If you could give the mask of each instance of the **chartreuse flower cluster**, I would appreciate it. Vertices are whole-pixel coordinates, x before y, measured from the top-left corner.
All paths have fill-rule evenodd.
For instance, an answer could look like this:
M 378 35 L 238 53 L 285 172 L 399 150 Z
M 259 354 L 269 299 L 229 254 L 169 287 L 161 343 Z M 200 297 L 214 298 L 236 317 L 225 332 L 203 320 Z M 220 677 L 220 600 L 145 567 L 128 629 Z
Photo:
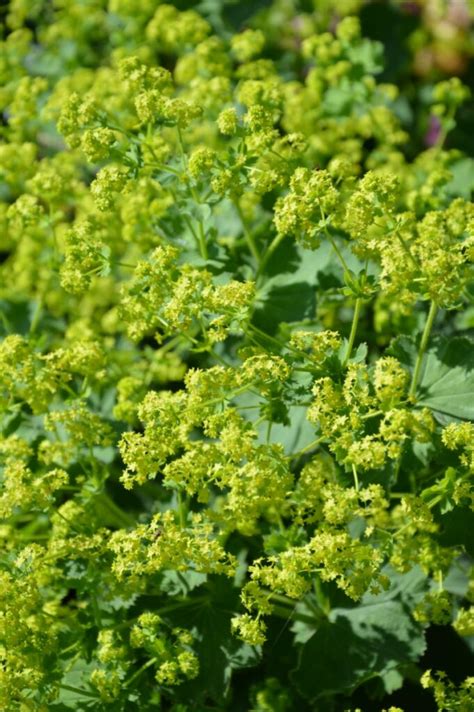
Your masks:
M 473 635 L 472 541 L 474 431 L 472 343 L 463 331 L 473 327 L 474 208 L 463 178 L 471 160 L 446 144 L 468 90 L 456 77 L 423 89 L 441 129 L 432 147 L 414 146 L 395 84 L 382 83 L 383 47 L 361 34 L 358 0 L 314 3 L 314 12 L 280 1 L 231 34 L 218 6 L 123 0 L 11 1 L 8 5 L 1 54 L 3 124 L 0 128 L 0 419 L 0 708 L 6 712 L 56 710 L 173 710 L 338 711 L 353 709 L 351 693 L 397 712 L 392 693 L 403 688 L 404 675 L 440 710 L 472 710 L 473 678 L 451 680 L 445 671 L 425 670 L 426 628 L 435 623 L 461 639 Z

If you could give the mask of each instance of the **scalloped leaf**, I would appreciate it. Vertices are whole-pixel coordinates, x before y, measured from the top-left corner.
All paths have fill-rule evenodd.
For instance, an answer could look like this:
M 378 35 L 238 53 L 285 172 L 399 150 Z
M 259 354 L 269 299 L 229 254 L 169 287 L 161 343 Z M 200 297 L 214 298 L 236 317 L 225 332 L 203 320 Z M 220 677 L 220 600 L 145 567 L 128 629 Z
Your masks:
M 430 408 L 441 423 L 454 419 L 474 420 L 474 341 L 464 336 L 454 338 L 436 337 L 432 339 L 424 358 L 421 376 L 417 391 L 417 406 Z M 394 342 L 389 351 L 413 372 L 417 350 L 414 340 L 407 337 L 401 337 Z
M 362 600 L 361 604 L 352 608 L 334 608 L 313 634 L 301 648 L 298 666 L 290 675 L 301 694 L 310 701 L 330 695 L 341 693 L 349 693 L 365 681 L 380 676 L 392 686 L 394 674 L 399 666 L 419 659 L 426 647 L 423 629 L 413 619 L 407 611 L 406 603 L 420 596 L 426 578 L 419 568 L 415 568 L 407 575 L 392 574 L 392 589 L 377 596 L 368 594 Z

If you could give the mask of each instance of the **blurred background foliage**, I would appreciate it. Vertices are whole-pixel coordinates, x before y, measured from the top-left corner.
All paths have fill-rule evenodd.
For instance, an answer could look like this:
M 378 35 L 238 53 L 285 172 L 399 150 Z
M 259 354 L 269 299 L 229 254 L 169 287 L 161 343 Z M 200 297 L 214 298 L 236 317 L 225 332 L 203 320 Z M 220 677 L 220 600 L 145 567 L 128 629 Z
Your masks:
M 474 133 L 471 129 L 474 119 L 474 0 L 174 0 L 173 5 L 181 10 L 193 8 L 209 20 L 218 34 L 227 37 L 248 27 L 261 28 L 266 35 L 266 55 L 275 60 L 288 78 L 305 76 L 306 66 L 295 66 L 295 49 L 310 34 L 334 29 L 341 17 L 357 14 L 361 20 L 364 35 L 383 43 L 385 69 L 379 80 L 396 84 L 401 90 L 397 108 L 411 136 L 410 151 L 415 155 L 430 143 L 430 128 L 429 108 L 433 83 L 457 75 L 471 90 L 471 99 L 464 104 L 457 117 L 457 127 L 449 136 L 447 148 L 460 148 L 468 154 L 474 154 Z M 0 0 L 0 33 L 4 37 L 22 25 L 31 29 L 37 41 L 37 51 L 32 58 L 33 72 L 57 78 L 79 61 L 82 66 L 96 66 L 98 61 L 103 62 L 112 50 L 133 41 L 140 27 L 147 23 L 161 3 L 157 0 L 14 0 Z M 76 11 L 85 6 L 89 9 L 87 27 L 74 22 Z M 63 31 L 54 37 L 43 38 L 40 29 L 53 23 Z
M 278 58 L 283 66 L 288 60 L 288 51 L 309 35 L 333 29 L 342 16 L 359 14 L 364 35 L 381 42 L 384 47 L 384 71 L 379 80 L 396 84 L 400 91 L 399 108 L 412 136 L 412 150 L 414 155 L 430 143 L 430 127 L 426 117 L 426 108 L 430 101 L 433 84 L 448 77 L 457 76 L 471 89 L 471 100 L 465 103 L 458 115 L 456 130 L 451 133 L 447 147 L 460 148 L 471 155 L 474 151 L 474 134 L 472 130 L 474 115 L 474 0 L 273 0 L 258 0 L 254 2 L 240 2 L 233 0 L 203 0 L 199 6 L 207 11 L 211 20 L 231 33 L 247 25 L 264 29 L 273 60 Z M 288 67 L 288 71 L 296 71 L 295 67 Z

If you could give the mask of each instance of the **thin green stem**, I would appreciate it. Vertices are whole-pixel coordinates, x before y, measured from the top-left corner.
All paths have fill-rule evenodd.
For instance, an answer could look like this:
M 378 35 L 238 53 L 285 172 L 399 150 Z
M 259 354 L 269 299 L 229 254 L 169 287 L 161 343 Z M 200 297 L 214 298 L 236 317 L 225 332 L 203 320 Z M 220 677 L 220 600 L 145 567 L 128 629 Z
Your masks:
M 106 492 L 102 491 L 97 498 L 102 504 L 108 508 L 111 513 L 116 517 L 117 522 L 122 526 L 126 527 L 133 526 L 135 522 L 133 518 L 129 516 L 126 512 L 119 507 Z
M 178 143 L 180 156 L 182 167 L 182 174 L 186 181 L 185 184 L 191 196 L 195 200 L 196 204 L 200 202 L 193 191 L 192 187 L 186 179 L 188 172 L 188 165 L 181 128 L 177 125 L 176 127 L 177 131 Z
M 263 331 L 257 327 L 253 324 L 249 324 L 245 332 L 250 338 L 249 330 L 255 332 L 259 337 L 263 338 L 279 347 L 279 349 L 286 349 L 306 359 L 306 360 L 310 360 L 307 353 L 295 348 L 288 343 L 282 342 Z
M 187 216 L 183 216 L 183 219 L 193 236 L 198 246 L 199 246 L 199 238 L 196 232 L 192 223 Z
M 152 666 L 157 662 L 157 658 L 154 657 L 149 660 L 136 671 L 124 684 L 125 687 L 129 687 L 142 673 Z
M 274 238 L 261 258 L 260 264 L 257 271 L 256 276 L 257 278 L 260 277 L 270 258 L 286 236 L 285 234 L 280 234 Z
M 29 331 L 30 335 L 34 334 L 38 325 L 41 316 L 42 310 L 42 299 L 38 297 L 34 311 L 31 322 Z
M 266 339 L 271 342 L 277 346 L 281 349 L 285 347 L 284 343 L 273 337 L 260 329 L 253 324 L 249 324 L 245 332 L 248 334 L 248 329 L 254 332 L 261 337 Z
M 451 108 L 448 113 L 443 119 L 441 129 L 438 135 L 434 148 L 441 150 L 443 147 L 446 140 L 448 134 L 453 127 L 453 122 L 456 112 L 456 108 Z
M 294 608 L 289 610 L 281 605 L 272 605 L 272 613 L 273 615 L 283 619 L 292 619 L 292 620 L 310 624 L 311 625 L 315 626 L 317 622 L 316 618 L 300 613 L 296 613 L 295 609 L 296 607 L 296 602 Z
M 270 601 L 293 608 L 298 601 L 282 594 L 274 593 L 270 593 Z
M 409 393 L 410 397 L 414 398 L 420 377 L 423 360 L 428 344 L 429 339 L 437 311 L 437 305 L 432 301 L 425 324 L 416 361 Z
M 353 349 L 354 344 L 357 331 L 362 303 L 362 299 L 357 297 L 355 305 L 352 323 L 346 354 L 342 365 L 344 369 L 345 368 L 350 357 Z
M 266 443 L 269 444 L 271 440 L 271 434 L 273 423 L 272 421 L 268 421 L 266 433 Z
M 292 459 L 299 457 L 309 451 L 315 447 L 316 447 L 326 438 L 322 437 L 321 437 L 317 439 L 309 443 L 309 444 L 292 455 L 291 456 Z
M 322 585 L 320 578 L 317 575 L 313 580 L 313 586 L 317 602 L 322 612 L 327 616 L 330 614 L 331 608 L 329 597 L 324 593 Z
M 198 228 L 198 233 L 194 228 L 190 220 L 184 215 L 184 220 L 189 229 L 193 236 L 200 253 L 201 257 L 206 260 L 208 259 L 208 253 L 207 248 L 206 239 L 203 226 L 200 221 L 196 221 Z
M 9 333 L 13 331 L 10 323 L 3 310 L 0 310 L 0 319 L 3 326 L 3 327 L 7 333 Z
M 98 695 L 92 693 L 88 691 L 74 687 L 70 685 L 62 684 L 58 685 L 62 689 L 79 694 L 86 697 L 91 698 L 95 700 L 98 700 Z
M 409 246 L 405 240 L 397 230 L 395 230 L 395 234 L 399 240 L 403 248 L 407 255 L 411 260 L 417 269 L 419 269 L 421 265 L 420 264 L 419 260 L 415 257 L 411 251 Z
M 183 500 L 183 495 L 179 489 L 177 492 L 177 504 L 179 523 L 180 526 L 183 530 L 186 526 L 187 514 L 187 502 L 185 497 Z
M 183 337 L 180 333 L 178 335 L 173 337 L 162 346 L 159 348 L 158 352 L 161 356 L 165 354 L 172 350 L 182 341 Z
M 356 492 L 359 492 L 359 481 L 358 477 L 357 470 L 354 464 L 352 464 L 352 469 L 354 481 L 354 484 Z
M 257 247 L 253 236 L 251 232 L 248 228 L 241 208 L 237 200 L 233 202 L 234 204 L 241 222 L 244 235 L 246 241 L 250 251 L 256 262 L 260 267 L 261 257 Z
M 208 259 L 208 252 L 207 248 L 206 237 L 203 225 L 200 220 L 198 223 L 198 236 L 200 253 L 202 258 L 207 261 Z
M 178 124 L 175 129 L 177 129 L 178 143 L 183 169 L 185 171 L 187 167 L 186 162 L 186 157 L 184 148 L 184 144 L 181 129 Z
M 350 270 L 336 242 L 325 227 L 325 233 L 338 257 L 345 272 L 350 273 Z
M 403 454 L 403 443 L 402 443 L 400 452 L 395 462 L 395 464 L 393 470 L 393 483 L 397 483 L 401 467 Z
M 370 419 L 374 417 L 377 417 L 381 415 L 384 415 L 384 411 L 380 410 L 376 410 L 365 414 L 361 416 L 361 420 L 366 420 Z
M 273 149 L 270 149 L 270 153 L 278 157 L 278 158 L 286 163 L 290 163 L 290 161 L 279 153 Z
M 208 596 L 204 595 L 198 597 L 177 601 L 176 603 L 154 609 L 154 612 L 160 615 L 164 615 L 185 608 L 191 608 L 196 606 L 200 606 L 209 601 Z M 114 626 L 114 630 L 119 631 L 127 629 L 134 625 L 139 616 L 135 616 L 127 620 Z M 163 595 L 162 591 L 149 590 L 147 595 L 154 596 L 161 596 Z
M 202 595 L 204 596 L 197 597 L 176 602 L 175 604 L 170 604 L 166 606 L 156 609 L 156 613 L 164 615 L 179 609 L 189 607 L 200 606 L 209 601 L 208 596 Z
M 179 177 L 182 175 L 181 172 L 165 164 L 159 162 L 156 162 L 152 163 L 147 163 L 146 166 L 148 167 L 155 168 L 163 172 L 166 172 Z
M 198 233 L 196 233 L 189 220 L 186 221 L 196 241 L 202 258 L 207 261 L 208 257 L 208 252 L 205 233 L 203 224 L 201 220 L 196 220 L 198 227 Z M 187 171 L 187 162 L 182 134 L 180 127 L 177 126 L 178 143 L 179 147 L 183 171 L 186 175 Z M 186 186 L 191 198 L 197 205 L 201 205 L 201 201 L 193 186 L 186 182 Z

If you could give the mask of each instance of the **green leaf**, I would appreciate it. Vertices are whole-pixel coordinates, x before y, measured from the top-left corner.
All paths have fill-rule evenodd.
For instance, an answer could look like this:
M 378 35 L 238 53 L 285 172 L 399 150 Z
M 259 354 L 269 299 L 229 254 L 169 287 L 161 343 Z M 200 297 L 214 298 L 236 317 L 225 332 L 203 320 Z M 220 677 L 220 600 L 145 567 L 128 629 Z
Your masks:
M 316 304 L 315 289 L 310 283 L 301 281 L 293 281 L 293 276 L 281 275 L 266 281 L 265 286 L 258 292 L 254 317 L 254 323 L 260 328 L 271 334 L 275 333 L 282 322 L 288 323 L 297 322 L 314 316 Z
M 285 412 L 287 417 L 287 422 L 272 422 L 269 430 L 267 421 L 257 426 L 258 441 L 262 443 L 270 442 L 282 444 L 286 453 L 290 456 L 305 447 L 315 439 L 315 427 L 307 419 L 307 406 L 293 405 L 289 402 Z M 263 408 L 264 398 L 254 393 L 246 392 L 236 397 L 234 401 L 244 408 L 259 405 Z M 295 381 L 299 387 L 310 393 L 311 385 L 311 377 L 307 374 L 298 374 Z M 256 421 L 261 413 L 261 409 L 255 408 L 243 412 L 250 421 Z
M 421 377 L 417 390 L 417 406 L 430 408 L 439 421 L 444 422 L 452 418 L 457 419 L 474 420 L 474 342 L 466 337 L 458 337 L 450 339 L 443 337 L 433 338 L 424 358 Z M 390 347 L 390 352 L 399 359 L 402 364 L 413 370 L 416 359 L 417 350 L 413 340 L 403 336 Z
M 418 402 L 420 406 L 426 406 L 435 411 L 457 418 L 474 420 L 474 342 L 465 337 L 450 339 L 437 338 L 426 355 L 424 367 L 419 389 L 420 396 Z
M 93 705 L 98 703 L 98 694 L 90 686 L 88 682 L 90 675 L 97 666 L 96 663 L 88 662 L 84 659 L 80 659 L 75 662 L 73 666 L 62 678 L 61 683 L 65 687 L 61 687 L 58 701 L 63 704 L 69 709 L 77 710 L 88 709 Z M 95 697 L 95 702 L 91 699 Z
M 254 321 L 257 326 L 268 333 L 273 334 L 281 323 L 292 323 L 314 318 L 316 305 L 316 288 L 318 284 L 318 277 L 321 270 L 325 270 L 332 258 L 330 245 L 322 244 L 317 250 L 309 250 L 302 247 L 290 239 L 285 239 L 272 256 L 265 269 L 266 278 L 263 286 L 257 293 Z
M 452 564 L 449 569 L 448 573 L 444 579 L 443 584 L 444 589 L 462 598 L 466 596 L 468 593 L 470 582 L 470 562 L 468 558 L 464 556 L 459 556 Z M 471 529 L 468 531 L 472 531 L 472 516 L 471 519 Z
M 191 570 L 187 571 L 176 571 L 168 570 L 163 573 L 160 589 L 168 595 L 171 596 L 187 595 L 191 591 L 205 583 L 208 575 L 197 572 Z
M 281 443 L 284 448 L 286 453 L 290 455 L 295 453 L 310 444 L 315 438 L 315 427 L 306 419 L 307 408 L 304 406 L 290 406 L 288 409 L 289 425 L 285 425 L 278 423 L 272 424 L 270 442 Z M 266 427 L 261 426 L 260 431 L 261 436 L 260 439 L 263 443 L 266 439 Z
M 405 602 L 417 600 L 422 593 L 425 577 L 419 569 L 413 569 L 408 575 L 392 574 L 394 581 L 389 591 L 376 596 L 367 594 L 358 606 L 351 608 L 334 608 L 301 649 L 297 668 L 291 674 L 293 680 L 301 694 L 310 701 L 334 694 L 349 693 L 362 683 L 374 677 L 381 677 L 393 684 L 393 674 L 400 665 L 417 660 L 425 651 L 425 642 L 422 628 L 414 621 L 407 611 Z
M 302 247 L 291 238 L 286 238 L 278 247 L 269 259 L 264 271 L 265 275 L 272 278 L 279 276 L 287 275 L 287 279 L 285 283 L 291 283 L 306 282 L 312 285 L 317 285 L 319 274 L 324 272 L 333 258 L 331 245 L 326 242 L 320 245 L 319 249 L 313 250 L 307 249 Z
M 187 607 L 171 613 L 169 617 L 173 624 L 191 630 L 196 637 L 196 642 L 191 646 L 198 656 L 200 669 L 197 679 L 180 686 L 180 691 L 191 699 L 210 697 L 218 702 L 224 699 L 229 688 L 233 670 L 255 666 L 260 660 L 260 650 L 237 640 L 231 635 L 231 620 L 240 606 L 238 591 L 231 582 L 214 577 L 208 585 L 209 595 L 203 602 L 201 593 L 199 602 L 194 606 Z
M 446 184 L 446 190 L 450 196 L 456 197 L 457 195 L 470 201 L 474 186 L 474 159 L 467 157 L 465 157 L 450 166 L 449 169 L 452 175 L 452 179 Z
M 359 43 L 348 48 L 347 53 L 348 57 L 352 64 L 363 70 L 363 74 L 377 74 L 383 70 L 383 44 L 365 39 Z M 357 73 L 353 65 L 352 74 Z
M 28 333 L 29 327 L 32 319 L 32 315 L 36 307 L 36 303 L 29 304 L 24 301 L 13 302 L 0 299 L 0 336 L 16 333 L 24 335 Z
M 470 508 L 458 506 L 451 511 L 447 512 L 440 518 L 441 528 L 439 535 L 439 540 L 442 546 L 455 547 L 463 546 L 470 556 L 474 556 L 474 540 L 472 533 L 474 526 L 474 513 Z

